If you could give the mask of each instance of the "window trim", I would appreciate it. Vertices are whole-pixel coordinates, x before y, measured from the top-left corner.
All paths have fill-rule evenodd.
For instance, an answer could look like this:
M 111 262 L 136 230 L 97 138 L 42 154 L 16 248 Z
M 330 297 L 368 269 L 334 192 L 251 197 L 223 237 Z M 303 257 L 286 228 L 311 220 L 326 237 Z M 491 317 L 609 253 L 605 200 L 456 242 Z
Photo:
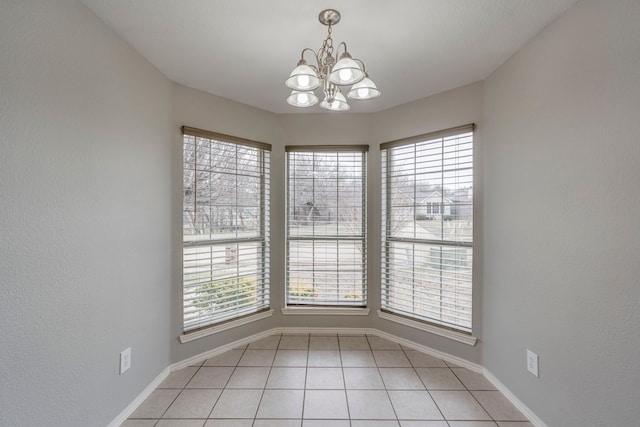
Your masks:
M 245 315 L 235 319 L 214 324 L 182 334 L 178 337 L 181 343 L 186 343 L 211 335 L 261 320 L 272 316 L 275 310 L 271 309 L 266 309 L 252 314 Z
M 453 340 L 459 342 L 472 346 L 476 346 L 477 338 L 470 334 L 456 330 L 451 329 L 444 326 L 418 319 L 411 318 L 381 309 L 376 312 L 379 318 L 407 326 L 416 329 Z
M 368 316 L 370 312 L 370 309 L 366 307 L 356 307 L 342 306 L 338 307 L 330 306 L 317 306 L 319 305 L 311 306 L 307 305 L 303 306 L 297 305 L 290 305 L 281 309 L 282 315 L 314 315 L 331 316 L 336 315 L 359 316 Z

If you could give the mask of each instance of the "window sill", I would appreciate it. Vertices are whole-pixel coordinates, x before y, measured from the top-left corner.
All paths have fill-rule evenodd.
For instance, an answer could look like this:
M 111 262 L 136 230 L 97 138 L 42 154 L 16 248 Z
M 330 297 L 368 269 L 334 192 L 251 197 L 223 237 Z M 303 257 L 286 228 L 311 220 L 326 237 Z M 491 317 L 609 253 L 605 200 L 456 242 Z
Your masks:
M 343 308 L 329 307 L 286 307 L 281 309 L 283 315 L 326 315 L 333 316 L 337 315 L 352 316 L 368 316 L 370 312 L 370 308 L 359 308 L 347 307 Z
M 235 320 L 234 320 L 210 327 L 196 332 L 184 334 L 179 337 L 181 343 L 186 343 L 192 341 L 227 330 L 250 323 L 273 316 L 274 310 L 270 310 L 264 311 Z
M 437 335 L 472 346 L 476 346 L 477 338 L 474 336 L 429 324 L 409 319 L 378 310 L 377 313 L 379 318 L 397 323 L 417 329 Z

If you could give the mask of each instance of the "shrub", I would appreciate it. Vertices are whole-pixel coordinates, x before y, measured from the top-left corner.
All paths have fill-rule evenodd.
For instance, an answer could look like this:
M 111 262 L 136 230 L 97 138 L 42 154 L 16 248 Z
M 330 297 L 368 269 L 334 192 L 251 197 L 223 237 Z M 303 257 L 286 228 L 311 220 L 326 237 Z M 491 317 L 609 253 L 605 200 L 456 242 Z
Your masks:
M 221 310 L 238 305 L 239 299 L 243 299 L 240 303 L 244 304 L 256 301 L 257 297 L 257 290 L 256 281 L 248 278 L 233 278 L 225 280 L 206 284 L 200 287 L 198 297 L 195 301 L 195 305 L 200 309 L 207 310 L 212 313 Z
M 312 284 L 300 283 L 293 283 L 289 285 L 289 295 L 292 296 L 304 298 L 312 298 L 317 297 L 317 292 L 313 288 Z

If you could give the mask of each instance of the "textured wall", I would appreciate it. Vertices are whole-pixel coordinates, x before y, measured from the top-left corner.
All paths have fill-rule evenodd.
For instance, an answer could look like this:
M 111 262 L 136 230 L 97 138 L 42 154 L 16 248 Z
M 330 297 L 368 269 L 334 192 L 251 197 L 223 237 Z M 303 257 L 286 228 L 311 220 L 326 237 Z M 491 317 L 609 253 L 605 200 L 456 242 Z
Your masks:
M 116 417 L 169 363 L 170 191 L 171 88 L 168 80 L 105 27 L 87 8 L 74 1 L 2 1 L 0 11 L 0 290 L 0 426 L 103 426 Z M 132 369 L 118 376 L 119 351 L 132 347 Z
M 485 86 L 485 140 L 484 255 L 483 364 L 550 426 L 636 426 L 640 417 L 640 333 L 640 149 L 637 124 L 640 117 L 640 2 L 633 0 L 599 1 L 582 1 L 559 18 L 489 78 Z M 540 356 L 540 379 L 527 374 L 525 367 L 525 348 L 530 348 Z

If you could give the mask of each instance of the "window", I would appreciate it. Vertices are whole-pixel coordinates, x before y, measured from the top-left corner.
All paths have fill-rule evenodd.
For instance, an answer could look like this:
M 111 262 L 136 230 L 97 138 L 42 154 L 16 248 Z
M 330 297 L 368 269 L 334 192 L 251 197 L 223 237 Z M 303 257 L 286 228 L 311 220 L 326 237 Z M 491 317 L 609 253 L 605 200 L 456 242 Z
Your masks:
M 382 310 L 388 312 L 470 333 L 472 325 L 473 184 L 473 124 L 435 133 L 388 143 L 381 144 L 382 170 Z
M 286 273 L 288 305 L 347 306 L 366 306 L 366 152 L 369 146 L 335 146 L 317 147 L 287 146 L 287 246 L 287 264 Z
M 184 331 L 188 332 L 269 308 L 269 225 L 270 145 L 186 127 L 183 127 L 183 283 Z

